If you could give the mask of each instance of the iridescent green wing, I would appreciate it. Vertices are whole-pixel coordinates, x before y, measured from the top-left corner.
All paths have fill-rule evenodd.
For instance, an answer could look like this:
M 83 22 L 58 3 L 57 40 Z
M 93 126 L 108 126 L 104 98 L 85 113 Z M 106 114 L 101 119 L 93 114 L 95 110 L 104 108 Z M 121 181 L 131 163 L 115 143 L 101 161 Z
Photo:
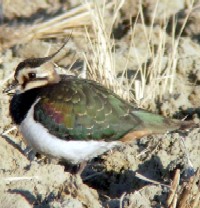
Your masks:
M 99 85 L 92 81 L 76 79 L 70 78 L 72 79 L 66 79 L 58 84 L 47 87 L 41 91 L 41 98 L 35 106 L 35 119 L 41 123 L 53 134 L 62 139 L 69 140 L 73 139 L 74 140 L 117 140 L 123 137 L 127 133 L 133 129 L 137 128 L 142 123 L 139 118 L 131 113 L 134 107 L 123 100 L 109 90 Z

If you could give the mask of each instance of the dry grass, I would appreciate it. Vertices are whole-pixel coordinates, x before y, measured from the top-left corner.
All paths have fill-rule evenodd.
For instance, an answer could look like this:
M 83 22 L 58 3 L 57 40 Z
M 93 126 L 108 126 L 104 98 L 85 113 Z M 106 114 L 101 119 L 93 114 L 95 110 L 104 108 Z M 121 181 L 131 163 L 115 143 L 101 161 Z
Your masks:
M 173 93 L 174 85 L 174 81 L 176 78 L 176 70 L 178 55 L 178 47 L 181 35 L 192 9 L 190 11 L 186 17 L 178 35 L 175 37 L 176 26 L 175 17 L 172 26 L 172 36 L 170 37 L 167 35 L 166 30 L 169 20 L 165 19 L 163 29 L 159 28 L 159 33 L 157 41 L 158 45 L 157 46 L 157 51 L 155 51 L 153 43 L 154 43 L 153 35 L 154 23 L 157 11 L 157 4 L 154 10 L 154 15 L 152 19 L 151 25 L 149 31 L 145 25 L 144 15 L 140 4 L 139 16 L 141 17 L 143 28 L 144 33 L 146 38 L 146 42 L 148 43 L 147 47 L 149 54 L 150 65 L 146 63 L 144 64 L 140 62 L 140 57 L 136 57 L 138 61 L 139 71 L 142 77 L 139 83 L 135 82 L 135 96 L 137 101 L 139 101 L 139 106 L 143 106 L 147 103 L 152 100 L 158 99 L 161 101 L 163 97 L 166 93 Z M 166 54 L 166 46 L 170 39 L 171 43 L 170 44 L 171 46 L 171 51 Z M 146 83 L 148 78 L 148 84 Z M 133 42 L 134 45 L 134 39 Z M 139 85 L 139 87 L 136 86 Z
M 182 185 L 178 184 L 180 183 L 180 170 L 177 170 L 173 179 L 171 186 L 169 195 L 167 201 L 167 207 L 172 208 L 195 208 L 200 207 L 200 188 L 198 184 L 199 184 L 200 176 L 200 170 L 198 169 L 194 175 L 195 176 L 190 177 L 190 179 L 186 182 L 182 183 Z
M 90 78 L 99 82 L 109 88 L 111 88 L 116 92 L 121 95 L 123 92 L 122 85 L 119 85 L 117 79 L 117 75 L 115 71 L 115 60 L 113 51 L 115 42 L 111 38 L 111 34 L 113 27 L 113 25 L 117 17 L 117 13 L 122 6 L 125 1 L 121 1 L 113 7 L 115 8 L 111 22 L 111 25 L 107 26 L 105 19 L 106 10 L 110 6 L 114 6 L 102 2 L 95 1 L 93 8 L 87 7 L 90 12 L 94 34 L 94 38 L 91 40 L 90 35 L 86 29 L 86 32 L 89 44 L 88 48 L 89 54 L 87 53 L 84 54 L 84 57 L 87 64 Z
M 2 43 L 0 50 L 11 47 L 16 44 L 25 43 L 33 39 L 60 38 L 64 38 L 72 32 L 72 36 L 87 36 L 88 42 L 88 49 L 87 53 L 84 53 L 84 58 L 87 65 L 87 69 L 89 73 L 89 78 L 96 80 L 107 87 L 112 89 L 123 98 L 136 102 L 137 106 L 146 108 L 149 102 L 157 99 L 162 100 L 163 95 L 167 93 L 173 93 L 174 85 L 174 81 L 176 77 L 176 68 L 178 56 L 177 51 L 181 35 L 193 7 L 193 0 L 188 7 L 188 14 L 177 37 L 175 39 L 176 22 L 173 23 L 173 28 L 172 37 L 169 37 L 166 32 L 168 21 L 166 18 L 162 28 L 157 31 L 157 49 L 155 52 L 154 22 L 156 18 L 157 10 L 157 4 L 155 7 L 150 27 L 146 26 L 141 2 L 140 2 L 138 14 L 136 21 L 130 32 L 131 36 L 130 45 L 130 49 L 127 56 L 127 62 L 122 70 L 122 78 L 117 78 L 115 57 L 115 40 L 111 38 L 113 27 L 119 15 L 119 11 L 122 7 L 125 1 L 98 1 L 94 0 L 93 3 L 86 3 L 49 20 L 44 22 L 38 23 L 32 26 L 22 26 L 18 28 L 1 27 L 2 35 L 0 38 Z M 147 44 L 147 53 L 145 54 L 146 62 L 141 62 L 141 59 L 145 59 L 139 54 L 138 56 L 135 40 L 135 30 L 138 25 L 137 21 L 139 18 L 141 22 L 143 35 Z M 127 67 L 129 62 L 129 58 L 132 52 L 134 52 L 134 56 L 138 66 L 138 70 L 135 76 L 132 80 L 127 81 Z M 107 23 L 107 11 L 112 8 L 113 11 L 110 24 Z M 169 43 L 170 38 L 171 52 L 166 55 L 166 43 Z M 141 75 L 141 79 L 136 79 L 138 73 Z M 146 60 L 150 60 L 149 64 Z
M 129 60 L 129 54 L 127 57 L 127 63 L 122 70 L 122 79 L 117 79 L 115 60 L 115 41 L 111 37 L 111 33 L 115 20 L 116 22 L 117 13 L 125 1 L 117 2 L 112 6 L 117 9 L 113 12 L 112 23 L 110 26 L 106 23 L 106 10 L 110 5 L 105 3 L 98 3 L 94 0 L 94 8 L 89 7 L 94 34 L 93 40 L 91 39 L 88 32 L 87 33 L 90 51 L 89 55 L 85 54 L 85 59 L 88 67 L 90 78 L 95 80 L 108 87 L 113 89 L 118 94 L 122 97 L 128 100 L 134 100 L 140 108 L 141 107 L 148 106 L 148 103 L 157 99 L 162 100 L 164 94 L 169 93 L 173 93 L 174 85 L 174 81 L 176 78 L 176 68 L 178 56 L 177 51 L 181 35 L 193 7 L 193 2 L 188 6 L 189 10 L 178 35 L 175 37 L 176 24 L 174 17 L 172 37 L 169 37 L 166 32 L 166 28 L 169 20 L 164 20 L 164 26 L 158 30 L 157 48 L 156 52 L 154 44 L 155 40 L 154 31 L 154 23 L 157 12 L 157 5 L 155 6 L 154 13 L 151 23 L 151 26 L 147 28 L 144 18 L 144 15 L 141 2 L 140 2 L 138 15 L 137 19 L 140 19 L 142 22 L 143 34 L 145 38 L 145 42 L 147 43 L 147 49 L 146 60 L 150 60 L 150 64 L 145 63 L 140 60 L 145 58 L 138 55 L 135 45 L 135 27 L 137 27 L 137 20 L 135 22 L 131 32 L 131 37 L 130 48 L 135 49 L 135 59 L 137 60 L 138 68 L 137 74 L 141 75 L 141 79 L 136 79 L 137 76 L 129 82 L 127 82 L 126 73 Z M 169 43 L 170 38 L 171 51 L 166 55 L 166 44 Z M 133 94 L 131 90 L 135 91 Z
M 5 50 L 3 49 L 9 48 L 17 44 L 21 44 L 26 43 L 34 39 L 58 38 L 62 38 L 68 36 L 72 34 L 72 36 L 80 36 L 84 37 L 85 33 L 84 27 L 87 25 L 91 25 L 89 11 L 87 10 L 88 6 L 87 4 L 83 4 L 64 13 L 52 18 L 47 21 L 46 21 L 32 25 L 27 26 L 27 25 L 13 27 L 9 27 L 5 25 L 0 28 L 0 39 L 1 45 L 0 50 Z

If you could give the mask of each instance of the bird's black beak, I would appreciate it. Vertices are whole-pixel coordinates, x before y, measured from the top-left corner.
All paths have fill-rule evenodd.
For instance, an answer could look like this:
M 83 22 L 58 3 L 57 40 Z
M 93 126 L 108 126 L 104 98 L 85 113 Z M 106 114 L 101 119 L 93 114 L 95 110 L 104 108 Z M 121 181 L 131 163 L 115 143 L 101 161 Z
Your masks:
M 16 89 L 19 84 L 18 83 L 15 79 L 7 88 L 3 90 L 3 94 L 4 93 L 11 95 L 14 93 L 12 92 L 11 91 Z

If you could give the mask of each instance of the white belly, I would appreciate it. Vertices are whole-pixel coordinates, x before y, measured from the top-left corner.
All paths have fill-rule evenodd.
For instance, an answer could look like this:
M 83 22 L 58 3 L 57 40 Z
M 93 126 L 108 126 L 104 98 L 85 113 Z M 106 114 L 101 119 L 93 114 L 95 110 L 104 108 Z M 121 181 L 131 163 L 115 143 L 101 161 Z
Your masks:
M 26 117 L 20 125 L 19 128 L 24 138 L 27 142 L 29 146 L 33 148 L 34 150 L 49 156 L 55 157 L 69 161 L 74 164 L 77 164 L 83 161 L 89 160 L 107 151 L 115 146 L 120 145 L 120 142 L 116 141 L 111 142 L 99 141 L 93 141 L 95 140 L 87 141 L 65 141 L 57 138 L 53 135 L 49 134 L 47 129 L 33 119 L 33 114 L 34 104 L 29 111 Z

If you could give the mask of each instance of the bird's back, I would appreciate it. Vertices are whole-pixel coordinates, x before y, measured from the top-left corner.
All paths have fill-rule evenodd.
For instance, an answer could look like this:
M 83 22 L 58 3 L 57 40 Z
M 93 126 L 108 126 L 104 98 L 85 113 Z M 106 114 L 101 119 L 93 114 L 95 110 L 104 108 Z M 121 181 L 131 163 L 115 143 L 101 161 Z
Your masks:
M 35 106 L 35 112 L 34 116 L 35 120 L 43 124 L 51 133 L 64 140 L 104 140 L 108 141 L 113 140 L 117 140 L 123 137 L 127 133 L 133 129 L 138 127 L 142 122 L 139 118 L 131 113 L 133 111 L 134 107 L 122 99 L 111 91 L 92 81 L 79 79 L 65 76 L 58 84 L 50 85 L 41 89 L 39 95 L 40 99 Z

